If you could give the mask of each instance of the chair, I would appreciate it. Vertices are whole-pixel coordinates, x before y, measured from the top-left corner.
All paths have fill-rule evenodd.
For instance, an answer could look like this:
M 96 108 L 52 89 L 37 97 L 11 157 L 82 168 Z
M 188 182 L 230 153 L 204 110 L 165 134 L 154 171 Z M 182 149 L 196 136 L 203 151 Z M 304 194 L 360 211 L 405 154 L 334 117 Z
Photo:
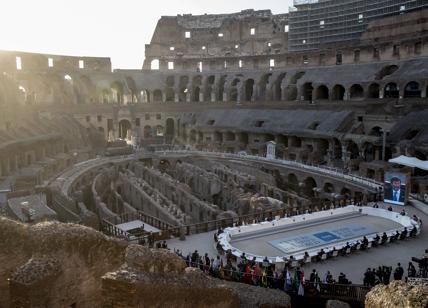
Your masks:
M 351 248 L 349 248 L 351 247 L 347 248 L 345 252 L 346 254 L 350 254 L 351 252 Z
M 356 250 L 360 250 L 361 248 L 361 244 L 357 244 L 356 249 Z
M 309 257 L 311 256 L 307 257 L 304 259 L 304 263 L 306 264 L 311 263 L 311 257 Z
M 321 261 L 325 261 L 327 258 L 327 254 L 322 254 L 321 257 Z
M 372 244 L 374 244 L 370 241 L 367 246 L 366 249 L 368 249 L 372 248 Z
M 337 257 L 338 255 L 338 250 L 334 250 L 336 251 L 333 251 L 332 256 L 333 257 Z

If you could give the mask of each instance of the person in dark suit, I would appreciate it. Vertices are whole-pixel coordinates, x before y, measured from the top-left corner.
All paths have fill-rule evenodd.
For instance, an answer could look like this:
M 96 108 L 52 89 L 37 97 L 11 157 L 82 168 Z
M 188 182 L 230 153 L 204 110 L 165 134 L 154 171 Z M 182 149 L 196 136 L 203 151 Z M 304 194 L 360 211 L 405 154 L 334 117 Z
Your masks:
M 404 203 L 405 199 L 405 186 L 401 184 L 401 180 L 397 177 L 392 177 L 390 181 L 390 183 L 386 184 L 384 195 L 385 202 L 386 201 L 391 201 L 395 203 Z

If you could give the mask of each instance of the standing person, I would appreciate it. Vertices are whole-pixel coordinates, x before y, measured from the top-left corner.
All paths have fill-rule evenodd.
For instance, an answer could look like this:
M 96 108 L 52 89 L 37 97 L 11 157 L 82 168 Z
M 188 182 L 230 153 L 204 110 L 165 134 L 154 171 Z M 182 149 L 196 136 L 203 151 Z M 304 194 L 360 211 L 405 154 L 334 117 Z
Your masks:
M 404 273 L 404 269 L 402 268 L 400 262 L 399 264 L 398 262 L 397 267 L 394 272 L 394 280 L 402 280 L 403 275 Z
M 410 263 L 409 261 L 408 270 L 408 277 L 416 277 L 416 269 L 411 261 Z
M 288 270 L 289 269 L 285 267 L 283 272 L 284 284 L 284 290 L 285 292 L 289 292 L 292 288 L 292 281 L 290 273 Z

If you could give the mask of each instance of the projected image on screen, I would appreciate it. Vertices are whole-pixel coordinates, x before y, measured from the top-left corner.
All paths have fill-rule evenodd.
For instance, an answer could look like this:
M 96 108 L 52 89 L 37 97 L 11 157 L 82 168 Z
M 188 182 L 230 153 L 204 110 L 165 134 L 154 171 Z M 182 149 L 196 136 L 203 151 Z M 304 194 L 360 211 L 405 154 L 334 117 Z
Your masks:
M 406 175 L 402 173 L 390 172 L 385 172 L 384 195 L 384 202 L 399 205 L 404 205 L 406 198 Z

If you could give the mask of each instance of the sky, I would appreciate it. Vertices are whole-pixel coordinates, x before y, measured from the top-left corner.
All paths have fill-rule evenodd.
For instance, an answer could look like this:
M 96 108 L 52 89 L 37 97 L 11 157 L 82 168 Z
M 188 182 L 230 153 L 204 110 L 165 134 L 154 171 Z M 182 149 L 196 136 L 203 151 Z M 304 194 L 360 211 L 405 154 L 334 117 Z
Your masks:
M 195 15 L 229 13 L 238 12 L 245 9 L 271 9 L 274 14 L 284 13 L 288 12 L 288 7 L 292 5 L 292 0 L 232 0 L 216 0 L 212 1 L 194 0 L 160 0 L 154 1 L 132 0 L 0 0 L 0 50 L 8 50 L 45 53 L 64 55 L 110 57 L 114 68 L 135 69 L 141 68 L 144 58 L 144 44 L 149 44 L 158 20 L 163 15 L 173 16 L 179 14 L 191 14 Z

